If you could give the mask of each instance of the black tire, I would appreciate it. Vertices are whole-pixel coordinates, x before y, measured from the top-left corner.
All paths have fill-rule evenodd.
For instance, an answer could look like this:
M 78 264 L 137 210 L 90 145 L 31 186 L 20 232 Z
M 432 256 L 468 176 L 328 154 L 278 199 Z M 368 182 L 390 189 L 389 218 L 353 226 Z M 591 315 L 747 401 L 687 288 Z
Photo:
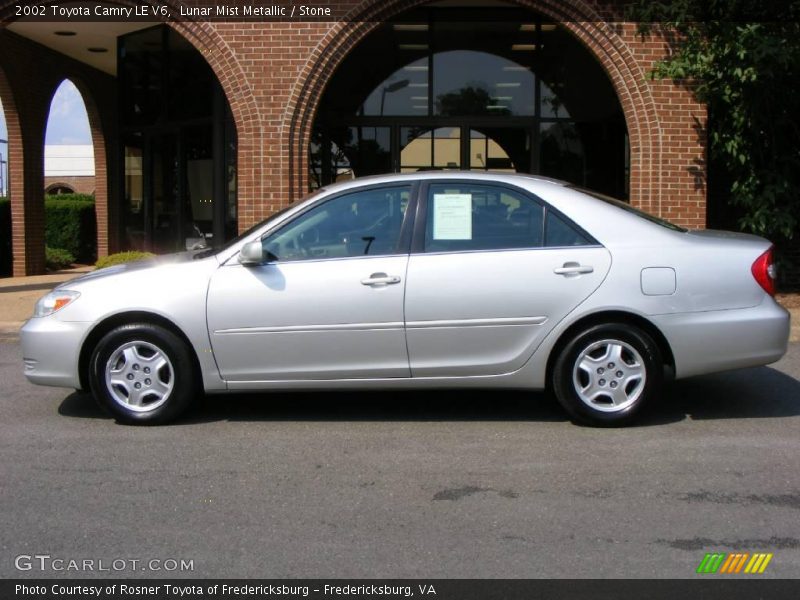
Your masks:
M 173 420 L 186 410 L 199 391 L 199 380 L 192 351 L 182 339 L 169 330 L 157 325 L 148 323 L 133 323 L 120 326 L 107 333 L 99 342 L 93 352 L 89 366 L 89 379 L 91 392 L 99 405 L 120 423 L 148 425 L 162 424 Z M 109 378 L 125 383 L 114 385 L 107 384 L 106 375 L 113 357 L 115 368 L 109 371 Z
M 657 345 L 648 334 L 637 327 L 622 323 L 610 323 L 593 326 L 573 336 L 562 349 L 553 365 L 552 378 L 553 390 L 561 405 L 575 422 L 596 427 L 613 427 L 629 424 L 646 407 L 655 403 L 660 396 L 663 384 L 664 369 L 661 354 Z M 613 357 L 612 353 L 619 348 L 622 366 Z M 615 366 L 609 370 L 611 363 Z

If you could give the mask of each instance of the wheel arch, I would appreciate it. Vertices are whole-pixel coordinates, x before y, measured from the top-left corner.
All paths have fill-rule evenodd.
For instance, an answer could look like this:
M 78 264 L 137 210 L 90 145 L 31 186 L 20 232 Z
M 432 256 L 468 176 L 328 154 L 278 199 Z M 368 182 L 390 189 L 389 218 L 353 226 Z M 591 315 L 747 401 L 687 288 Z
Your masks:
M 200 362 L 195 349 L 188 337 L 179 326 L 167 318 L 159 314 L 145 311 L 128 311 L 108 316 L 94 326 L 85 339 L 81 347 L 79 358 L 79 376 L 82 390 L 89 390 L 89 365 L 92 353 L 99 342 L 107 333 L 119 326 L 132 323 L 142 322 L 160 326 L 176 335 L 187 345 L 198 376 L 202 373 Z
M 650 336 L 659 348 L 664 366 L 670 373 L 674 373 L 675 367 L 674 355 L 667 339 L 658 327 L 646 318 L 634 313 L 618 310 L 606 310 L 586 315 L 570 325 L 566 330 L 561 333 L 548 356 L 546 371 L 546 378 L 547 386 L 551 386 L 553 366 L 564 347 L 577 333 L 596 325 L 612 323 L 622 323 L 638 327 Z

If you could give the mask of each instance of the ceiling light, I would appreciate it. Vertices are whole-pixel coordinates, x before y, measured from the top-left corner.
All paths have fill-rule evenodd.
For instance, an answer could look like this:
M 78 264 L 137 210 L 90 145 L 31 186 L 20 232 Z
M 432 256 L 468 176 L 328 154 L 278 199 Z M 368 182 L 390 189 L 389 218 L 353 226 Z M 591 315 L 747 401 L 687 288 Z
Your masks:
M 513 88 L 520 87 L 522 83 L 518 82 L 500 82 L 502 83 L 497 83 L 496 82 L 495 87 L 502 88 Z
M 55 35 L 67 37 L 76 35 L 75 31 L 64 30 L 60 30 L 54 32 Z
M 513 96 L 493 96 L 492 99 L 494 101 L 509 101 L 513 100 Z
M 94 53 L 104 53 L 108 52 L 108 48 L 98 47 L 91 47 L 87 48 L 88 51 Z
M 428 87 L 428 83 L 426 82 L 422 82 L 420 83 L 411 83 L 410 82 L 409 87 L 423 87 L 427 88 Z
M 530 32 L 531 31 L 535 31 L 536 27 L 536 25 L 532 23 L 524 23 L 520 25 L 520 31 L 526 31 Z
M 416 101 L 421 101 L 426 102 L 428 101 L 428 97 L 426 96 L 413 96 L 412 95 L 411 100 Z
M 511 71 L 529 71 L 531 67 L 527 67 L 520 65 L 515 65 L 513 66 L 505 66 L 501 69 L 508 72 Z
M 541 27 L 541 31 L 546 32 L 552 31 L 556 29 L 558 25 L 554 24 L 542 24 Z
M 399 44 L 398 47 L 402 50 L 427 50 L 429 45 L 425 44 Z
M 427 71 L 429 66 L 425 65 L 409 65 L 402 68 L 405 70 L 410 71 Z
M 428 24 L 393 24 L 393 29 L 396 31 L 428 31 Z
M 513 44 L 511 48 L 514 51 L 532 51 L 536 49 L 536 44 Z

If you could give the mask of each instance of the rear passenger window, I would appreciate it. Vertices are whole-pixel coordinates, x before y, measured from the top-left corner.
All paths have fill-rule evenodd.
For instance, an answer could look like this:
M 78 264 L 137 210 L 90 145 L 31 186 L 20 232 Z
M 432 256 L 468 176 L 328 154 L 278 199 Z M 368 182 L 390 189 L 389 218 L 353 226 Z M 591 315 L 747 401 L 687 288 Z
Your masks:
M 425 251 L 432 252 L 509 249 L 542 247 L 544 232 L 544 208 L 536 200 L 505 187 L 488 185 L 461 184 L 433 184 L 428 187 Z
M 545 236 L 545 245 L 548 247 L 566 247 L 573 246 L 592 245 L 594 242 L 567 222 L 553 211 L 549 210 L 547 214 Z

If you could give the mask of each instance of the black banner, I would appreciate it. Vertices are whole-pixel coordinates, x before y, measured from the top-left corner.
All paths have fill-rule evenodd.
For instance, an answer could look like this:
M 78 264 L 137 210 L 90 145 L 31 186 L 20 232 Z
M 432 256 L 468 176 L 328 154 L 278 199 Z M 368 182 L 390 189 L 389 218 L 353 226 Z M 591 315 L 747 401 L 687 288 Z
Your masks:
M 623 598 L 656 600 L 693 599 L 758 600 L 796 600 L 800 595 L 800 580 L 755 579 L 738 577 L 726 578 L 709 578 L 674 580 L 447 580 L 443 579 L 327 580 L 111 580 L 95 579 L 5 580 L 0 583 L 0 599 L 73 600 L 97 599 L 114 600 L 145 598 L 156 600 L 194 600 L 205 598 L 240 600 L 301 599 L 401 600 L 407 598 L 427 598 L 439 600 L 591 600 L 614 600 Z

